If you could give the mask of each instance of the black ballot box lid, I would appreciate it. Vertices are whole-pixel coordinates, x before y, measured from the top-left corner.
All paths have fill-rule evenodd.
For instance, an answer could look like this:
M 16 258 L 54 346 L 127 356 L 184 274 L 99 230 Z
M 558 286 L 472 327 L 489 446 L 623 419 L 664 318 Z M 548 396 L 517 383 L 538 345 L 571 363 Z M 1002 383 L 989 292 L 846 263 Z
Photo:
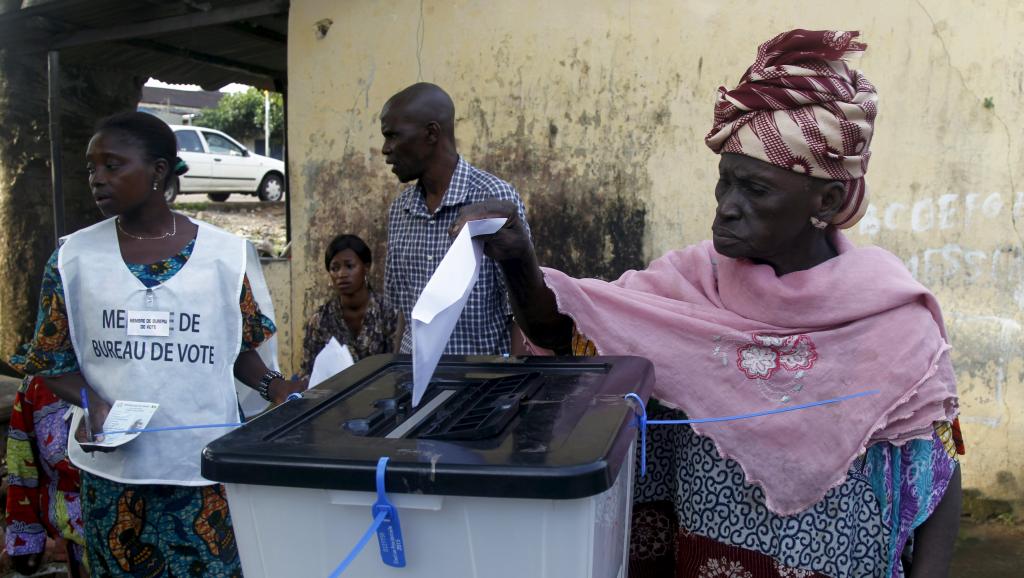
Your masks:
M 375 492 L 375 468 L 380 457 L 387 456 L 386 488 L 388 492 L 514 498 L 573 499 L 591 496 L 607 490 L 615 480 L 637 432 L 637 404 L 623 397 L 634 392 L 647 402 L 655 383 L 652 363 L 641 357 L 519 357 L 443 356 L 424 397 L 416 408 L 411 408 L 412 362 L 409 355 L 379 355 L 364 359 L 295 399 L 267 412 L 211 443 L 202 455 L 202 475 L 217 482 Z

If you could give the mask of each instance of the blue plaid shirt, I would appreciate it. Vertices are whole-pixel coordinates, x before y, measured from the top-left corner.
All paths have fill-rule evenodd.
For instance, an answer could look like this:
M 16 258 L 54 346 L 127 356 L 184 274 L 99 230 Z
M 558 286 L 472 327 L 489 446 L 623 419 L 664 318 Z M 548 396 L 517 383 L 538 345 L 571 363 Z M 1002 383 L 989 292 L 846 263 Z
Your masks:
M 409 353 L 412 347 L 411 326 L 411 311 L 426 284 L 452 243 L 447 230 L 453 225 L 462 206 L 493 198 L 515 201 L 519 209 L 519 217 L 526 225 L 525 210 L 517 191 L 508 183 L 470 165 L 460 157 L 449 186 L 440 205 L 432 215 L 428 213 L 422 188 L 418 183 L 404 190 L 391 206 L 389 212 L 387 253 L 385 275 L 386 296 L 389 306 L 403 313 L 406 321 L 405 331 L 402 337 L 401 352 Z M 510 309 L 503 277 L 497 264 L 485 256 L 477 283 L 444 351 L 445 354 L 477 355 L 506 353 L 510 352 L 509 319 Z

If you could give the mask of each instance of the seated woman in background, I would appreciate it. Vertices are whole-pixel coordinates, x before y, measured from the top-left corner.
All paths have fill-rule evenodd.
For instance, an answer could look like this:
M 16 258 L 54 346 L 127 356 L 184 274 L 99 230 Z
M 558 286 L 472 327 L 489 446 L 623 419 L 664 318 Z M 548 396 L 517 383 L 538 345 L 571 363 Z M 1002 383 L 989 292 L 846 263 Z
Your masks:
M 391 352 L 393 348 L 393 339 L 397 326 L 397 314 L 384 306 L 384 301 L 369 286 L 367 278 L 372 262 L 371 250 L 362 239 L 355 235 L 346 234 L 335 237 L 327 247 L 324 260 L 334 291 L 332 297 L 315 311 L 308 321 L 303 342 L 303 355 L 301 370 L 303 376 L 310 375 L 315 357 L 333 337 L 342 345 L 347 345 L 354 360 L 377 354 Z

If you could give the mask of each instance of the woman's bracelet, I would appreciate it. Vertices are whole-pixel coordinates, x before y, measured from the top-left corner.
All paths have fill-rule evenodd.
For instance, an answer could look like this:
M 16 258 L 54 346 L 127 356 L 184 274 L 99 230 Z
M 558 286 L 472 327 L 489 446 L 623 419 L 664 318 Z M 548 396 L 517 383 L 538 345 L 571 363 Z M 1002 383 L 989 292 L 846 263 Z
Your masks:
M 279 378 L 283 379 L 283 375 L 276 370 L 270 369 L 262 376 L 256 388 L 261 397 L 267 401 L 271 401 L 269 394 L 269 390 L 270 384 L 274 379 Z

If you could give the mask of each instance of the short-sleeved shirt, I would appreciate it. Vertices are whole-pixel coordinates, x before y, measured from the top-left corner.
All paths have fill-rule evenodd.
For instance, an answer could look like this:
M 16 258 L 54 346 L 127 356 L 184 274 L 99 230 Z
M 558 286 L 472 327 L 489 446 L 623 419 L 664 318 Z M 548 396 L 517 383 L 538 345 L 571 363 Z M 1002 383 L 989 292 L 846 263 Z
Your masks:
M 461 207 L 491 199 L 508 200 L 517 203 L 519 217 L 529 233 L 523 203 L 512 185 L 467 163 L 460 157 L 448 188 L 439 207 L 431 214 L 427 209 L 422 186 L 418 183 L 404 190 L 390 207 L 388 228 L 389 234 L 385 274 L 386 298 L 389 306 L 405 315 L 406 329 L 402 337 L 401 352 L 411 352 L 411 311 L 420 294 L 452 243 L 448 230 L 454 223 Z M 484 256 L 479 277 L 445 350 L 445 354 L 470 355 L 503 354 L 510 351 L 510 309 L 504 281 L 498 264 Z

